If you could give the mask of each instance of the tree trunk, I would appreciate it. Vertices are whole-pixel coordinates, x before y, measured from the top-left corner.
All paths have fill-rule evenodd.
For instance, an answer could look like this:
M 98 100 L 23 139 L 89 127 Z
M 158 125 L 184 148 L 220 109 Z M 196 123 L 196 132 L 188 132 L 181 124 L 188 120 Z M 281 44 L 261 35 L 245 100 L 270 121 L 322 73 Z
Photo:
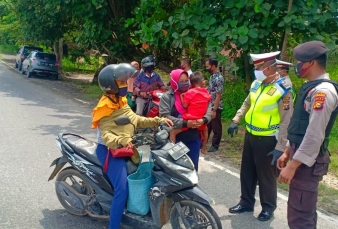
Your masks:
M 60 38 L 59 40 L 59 44 L 58 49 L 59 47 L 59 52 L 58 61 L 60 65 L 59 67 L 59 71 L 62 72 L 63 70 L 62 59 L 63 61 L 63 38 Z
M 56 60 L 59 60 L 59 53 L 58 42 L 54 42 L 53 47 L 54 52 L 56 56 Z
M 201 46 L 200 53 L 201 58 L 199 66 L 200 69 L 204 69 L 205 67 L 205 46 L 203 46 L 202 48 Z
M 63 38 L 60 38 L 59 41 L 54 42 L 53 47 L 54 52 L 56 56 L 56 59 L 59 63 L 60 64 L 59 69 L 59 73 L 62 73 L 62 66 L 63 50 Z
M 286 47 L 288 36 L 288 35 L 285 29 L 285 32 L 283 42 L 281 53 L 281 60 L 285 60 L 286 54 Z M 288 14 L 290 12 L 292 8 L 293 0 L 289 0 L 288 10 Z
M 250 86 L 252 82 L 252 76 L 250 70 L 250 66 L 248 57 L 248 53 L 245 51 L 243 51 L 243 55 L 242 53 L 244 59 L 245 73 L 245 87 L 247 90 Z

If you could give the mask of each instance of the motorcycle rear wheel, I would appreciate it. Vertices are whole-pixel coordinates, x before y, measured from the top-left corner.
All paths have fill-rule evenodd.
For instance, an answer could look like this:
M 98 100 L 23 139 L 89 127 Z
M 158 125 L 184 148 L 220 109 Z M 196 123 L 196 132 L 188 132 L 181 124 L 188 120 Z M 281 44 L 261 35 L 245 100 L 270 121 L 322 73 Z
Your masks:
M 68 167 L 60 172 L 57 177 L 55 181 L 62 181 L 66 182 L 72 187 L 80 194 L 87 195 L 89 195 L 94 192 L 93 188 L 89 185 L 84 182 L 81 178 L 81 173 L 71 167 Z M 69 212 L 74 215 L 81 216 L 87 215 L 87 213 L 83 210 L 76 208 L 69 203 L 66 199 L 64 199 L 62 195 L 56 191 L 57 196 L 62 206 Z
M 208 209 L 204 206 L 196 202 L 188 200 L 185 200 L 180 202 L 181 207 L 185 218 L 189 223 L 190 228 L 199 229 L 222 229 L 222 227 L 219 218 L 215 212 L 213 211 L 211 207 Z M 181 229 L 186 228 L 176 207 L 173 206 L 171 211 L 170 218 L 171 224 L 173 229 Z

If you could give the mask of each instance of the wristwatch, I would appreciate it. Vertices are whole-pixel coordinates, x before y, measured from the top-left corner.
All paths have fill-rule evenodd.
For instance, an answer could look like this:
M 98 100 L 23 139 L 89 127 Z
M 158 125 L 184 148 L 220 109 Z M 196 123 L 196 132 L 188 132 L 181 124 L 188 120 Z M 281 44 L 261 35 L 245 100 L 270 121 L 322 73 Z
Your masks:
M 211 111 L 215 111 L 216 113 L 216 109 L 212 107 L 211 110 Z

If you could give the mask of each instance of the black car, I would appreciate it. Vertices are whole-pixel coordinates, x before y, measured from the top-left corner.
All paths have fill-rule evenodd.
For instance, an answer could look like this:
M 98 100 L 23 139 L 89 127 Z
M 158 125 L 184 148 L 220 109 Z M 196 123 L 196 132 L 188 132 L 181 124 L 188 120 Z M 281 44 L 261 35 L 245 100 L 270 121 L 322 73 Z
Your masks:
M 16 69 L 17 67 L 20 72 L 22 69 L 22 64 L 23 62 L 32 51 L 38 51 L 43 52 L 43 49 L 38 47 L 30 46 L 22 46 L 18 51 L 16 56 L 15 67 Z

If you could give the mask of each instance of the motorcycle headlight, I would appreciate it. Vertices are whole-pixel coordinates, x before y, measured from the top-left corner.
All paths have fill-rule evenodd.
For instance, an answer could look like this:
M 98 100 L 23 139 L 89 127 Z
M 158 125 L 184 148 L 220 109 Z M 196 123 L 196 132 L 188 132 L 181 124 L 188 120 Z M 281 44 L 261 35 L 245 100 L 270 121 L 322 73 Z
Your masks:
M 165 159 L 166 158 L 159 157 L 160 160 L 169 168 L 179 174 L 182 175 L 187 178 L 194 184 L 198 184 L 198 175 L 195 169 L 192 170 L 176 164 L 170 161 Z

